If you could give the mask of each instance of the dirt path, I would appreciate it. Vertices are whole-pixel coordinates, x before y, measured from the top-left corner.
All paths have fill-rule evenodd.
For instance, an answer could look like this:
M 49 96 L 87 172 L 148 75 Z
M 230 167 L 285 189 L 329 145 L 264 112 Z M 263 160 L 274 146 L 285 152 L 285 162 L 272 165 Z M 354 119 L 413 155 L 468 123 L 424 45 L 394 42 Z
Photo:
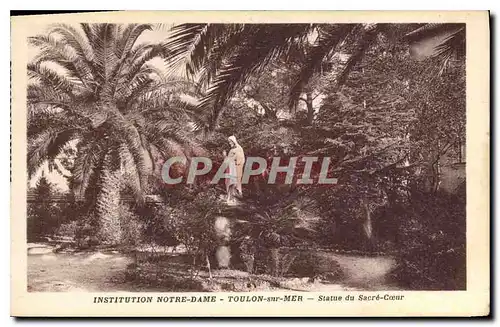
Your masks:
M 125 272 L 128 264 L 132 263 L 134 259 L 118 253 L 74 253 L 56 254 L 52 253 L 28 255 L 28 291 L 43 292 L 88 292 L 99 291 L 103 292 L 126 291 L 151 291 L 151 289 L 141 289 L 136 285 L 126 281 Z M 328 285 L 320 284 L 308 291 L 338 291 L 348 289 L 385 290 L 398 288 L 388 284 L 386 275 L 395 264 L 395 260 L 389 257 L 366 257 L 326 253 L 322 253 L 329 258 L 338 262 L 344 273 L 345 279 L 342 283 Z
M 381 256 L 373 257 L 368 257 L 352 255 L 321 253 L 331 260 L 337 261 L 344 273 L 345 279 L 343 282 L 347 285 L 359 288 L 371 290 L 384 289 L 397 289 L 397 285 L 390 285 L 387 277 L 388 273 L 396 266 L 396 260 L 391 257 L 385 257 Z
M 133 285 L 125 283 L 125 271 L 128 264 L 132 262 L 132 259 L 120 254 L 107 254 L 96 252 L 98 253 L 50 254 L 28 255 L 28 291 L 55 292 L 83 292 L 104 291 L 108 292 L 119 291 L 132 291 Z

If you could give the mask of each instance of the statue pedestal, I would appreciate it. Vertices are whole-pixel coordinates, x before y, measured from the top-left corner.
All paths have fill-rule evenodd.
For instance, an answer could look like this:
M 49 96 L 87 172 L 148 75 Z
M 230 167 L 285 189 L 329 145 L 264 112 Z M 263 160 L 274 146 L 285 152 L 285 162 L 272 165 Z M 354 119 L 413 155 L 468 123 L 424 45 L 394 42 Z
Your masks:
M 228 201 L 226 196 L 222 195 L 221 194 L 219 198 L 225 205 L 230 206 L 237 206 L 241 204 L 241 203 L 237 198 L 233 198 L 233 199 Z
M 231 257 L 231 255 L 229 247 L 225 245 L 222 245 L 217 247 L 215 255 L 218 264 L 218 268 L 221 269 L 229 268 L 230 261 Z
M 229 219 L 225 217 L 220 216 L 215 219 L 214 223 L 214 227 L 216 235 L 219 240 L 219 244 L 216 249 L 215 253 L 216 261 L 217 259 L 218 268 L 228 268 L 230 263 L 231 254 L 230 249 L 227 245 L 230 239 L 231 235 L 231 223 Z

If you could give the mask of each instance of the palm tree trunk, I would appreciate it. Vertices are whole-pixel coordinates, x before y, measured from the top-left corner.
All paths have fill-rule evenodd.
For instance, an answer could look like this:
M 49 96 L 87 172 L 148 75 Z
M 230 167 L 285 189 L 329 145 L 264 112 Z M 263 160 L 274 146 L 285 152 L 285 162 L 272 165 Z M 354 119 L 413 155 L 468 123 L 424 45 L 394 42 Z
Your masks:
M 279 275 L 279 264 L 280 266 L 279 248 L 277 247 L 273 247 L 269 249 L 270 255 L 271 271 L 271 275 L 274 276 L 278 277 Z
M 98 236 L 99 241 L 103 244 L 112 245 L 117 245 L 120 243 L 122 234 L 120 222 L 119 210 L 120 206 L 120 170 L 103 169 L 100 188 L 98 195 L 96 209 L 98 225 L 99 225 Z

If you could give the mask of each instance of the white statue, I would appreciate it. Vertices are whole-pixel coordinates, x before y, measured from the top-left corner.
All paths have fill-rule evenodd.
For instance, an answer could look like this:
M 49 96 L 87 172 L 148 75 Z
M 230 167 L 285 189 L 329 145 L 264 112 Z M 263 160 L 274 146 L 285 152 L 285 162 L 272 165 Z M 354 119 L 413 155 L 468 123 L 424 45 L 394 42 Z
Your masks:
M 228 140 L 231 146 L 231 149 L 227 155 L 225 150 L 223 153 L 228 167 L 228 173 L 230 177 L 226 179 L 227 204 L 233 204 L 235 201 L 235 194 L 238 194 L 239 197 L 242 197 L 242 181 L 243 169 L 245 161 L 245 157 L 244 152 L 242 148 L 238 143 L 235 136 L 230 136 Z

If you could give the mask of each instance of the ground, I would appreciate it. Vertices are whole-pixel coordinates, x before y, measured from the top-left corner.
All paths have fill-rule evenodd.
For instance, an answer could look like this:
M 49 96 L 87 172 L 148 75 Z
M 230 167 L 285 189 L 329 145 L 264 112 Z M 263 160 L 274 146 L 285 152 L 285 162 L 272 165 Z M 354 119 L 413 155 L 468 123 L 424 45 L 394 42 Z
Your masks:
M 51 253 L 47 254 L 28 255 L 28 291 L 37 291 L 88 292 L 99 291 L 142 291 L 131 289 L 134 285 L 125 283 L 125 273 L 127 265 L 131 263 L 132 259 L 119 254 L 87 253 L 58 254 Z
M 333 283 L 327 283 L 304 278 L 275 278 L 270 276 L 254 275 L 235 270 L 213 270 L 211 280 L 207 271 L 194 272 L 187 269 L 187 265 L 183 264 L 173 256 L 159 262 L 135 265 L 134 257 L 122 254 L 116 251 L 94 252 L 54 253 L 50 249 L 41 247 L 28 254 L 28 290 L 35 292 L 90 292 L 99 291 L 103 292 L 126 291 L 138 292 L 157 291 L 256 291 L 285 290 L 308 291 L 334 291 L 364 289 L 362 290 L 397 289 L 394 285 L 388 284 L 386 276 L 395 265 L 395 260 L 389 256 L 367 257 L 329 253 L 322 254 L 336 261 L 343 271 L 342 279 Z M 134 272 L 132 277 L 130 271 Z

